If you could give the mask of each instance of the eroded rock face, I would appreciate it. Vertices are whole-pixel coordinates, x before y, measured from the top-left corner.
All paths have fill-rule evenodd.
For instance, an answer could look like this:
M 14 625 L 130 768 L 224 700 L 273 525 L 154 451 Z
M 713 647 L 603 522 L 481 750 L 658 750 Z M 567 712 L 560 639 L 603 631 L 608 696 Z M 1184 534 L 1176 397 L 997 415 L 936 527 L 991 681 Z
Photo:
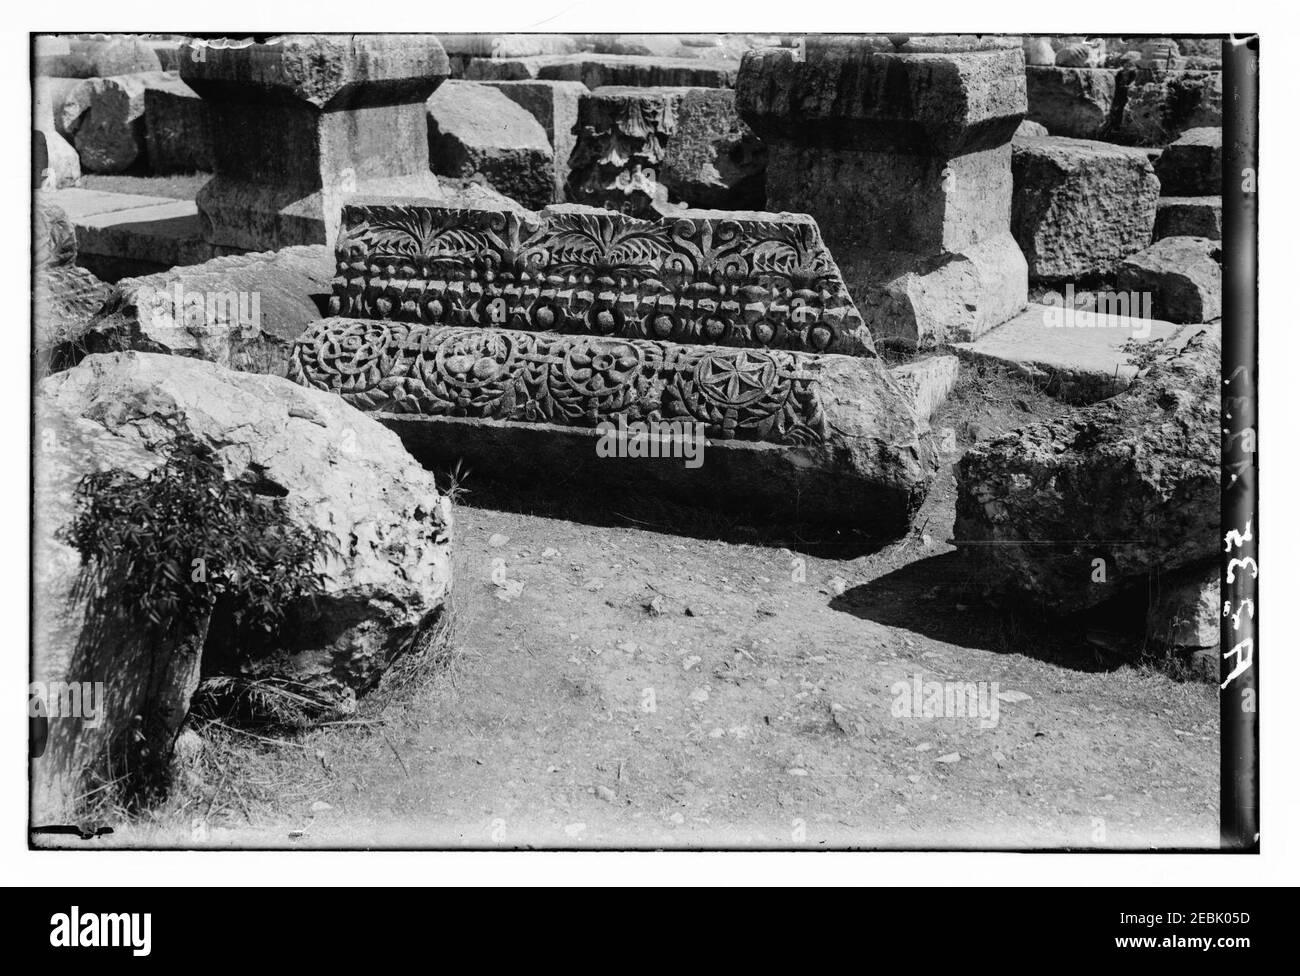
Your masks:
M 1025 255 L 1031 279 L 1054 281 L 1111 273 L 1122 259 L 1145 248 L 1151 239 L 1161 185 L 1144 151 L 1095 141 L 1050 137 L 1014 141 L 1012 165 L 1014 180 L 1012 232 Z
M 75 349 L 58 358 L 66 364 L 75 363 L 81 354 L 130 350 L 193 357 L 238 370 L 283 376 L 287 372 L 292 346 L 298 335 L 317 318 L 331 287 L 334 260 L 325 245 L 303 245 L 272 252 L 221 257 L 198 265 L 178 266 L 166 272 L 118 281 L 103 306 L 72 343 Z
M 450 585 L 451 508 L 432 477 L 408 456 L 396 436 L 332 395 L 307 389 L 276 377 L 234 372 L 196 359 L 139 353 L 90 356 L 76 367 L 45 379 L 38 390 L 36 484 L 34 654 L 36 680 L 108 681 L 108 720 L 97 729 L 69 727 L 61 732 L 69 740 L 52 749 L 36 793 L 45 810 L 56 812 L 97 747 L 144 709 L 183 717 L 198 673 L 195 667 L 166 684 L 170 700 L 151 700 L 147 675 L 152 661 L 171 661 L 174 646 L 142 646 L 120 627 L 105 634 L 91 633 L 85 607 L 73 594 L 81 557 L 55 535 L 73 516 L 73 489 L 81 475 L 115 467 L 141 476 L 163 462 L 163 450 L 184 430 L 214 451 L 229 478 L 253 482 L 261 493 L 281 497 L 291 520 L 324 528 L 336 537 L 340 552 L 319 562 L 327 576 L 324 595 L 286 607 L 288 622 L 266 655 L 247 661 L 219 639 L 221 619 L 194 621 L 189 633 L 203 644 L 203 672 L 272 675 L 291 680 L 319 698 L 347 708 L 441 611 Z
M 959 461 L 955 540 L 964 547 L 973 568 L 995 588 L 1027 597 L 1043 609 L 1064 615 L 1133 592 L 1144 592 L 1151 572 L 1169 573 L 1214 559 L 1219 546 L 1219 424 L 1221 342 L 1217 328 L 1198 331 L 1177 351 L 1160 359 L 1124 393 L 1062 419 L 1032 425 L 975 446 Z
M 1116 135 L 1124 142 L 1144 146 L 1160 146 L 1169 144 L 1191 129 L 1222 126 L 1222 72 L 1207 70 L 1157 70 L 1141 69 L 1128 87 Z
M 1222 274 L 1218 241 L 1191 237 L 1166 237 L 1122 262 L 1117 270 L 1117 281 L 1120 291 L 1149 292 L 1152 297 L 1152 314 L 1157 318 L 1178 323 L 1201 323 L 1215 320 L 1222 314 Z
M 1082 139 L 1097 138 L 1103 133 L 1110 121 L 1117 90 L 1117 71 L 1113 69 L 1096 69 L 1061 67 L 1049 65 L 1029 65 L 1026 70 L 1028 119 L 1043 124 L 1051 134 Z

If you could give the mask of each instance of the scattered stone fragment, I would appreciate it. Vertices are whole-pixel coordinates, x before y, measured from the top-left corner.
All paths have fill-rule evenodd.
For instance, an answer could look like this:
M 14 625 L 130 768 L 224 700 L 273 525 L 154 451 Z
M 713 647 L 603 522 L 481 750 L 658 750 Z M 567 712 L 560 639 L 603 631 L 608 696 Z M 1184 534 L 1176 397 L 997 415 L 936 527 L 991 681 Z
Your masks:
M 1031 65 L 1026 68 L 1027 102 L 1027 120 L 1043 125 L 1049 134 L 1082 139 L 1095 139 L 1103 135 L 1109 125 L 1116 96 L 1116 70 Z
M 318 316 L 332 285 L 333 262 L 325 246 L 298 246 L 271 252 L 225 257 L 144 277 L 121 279 L 77 343 L 86 352 L 105 352 L 128 349 L 201 358 L 235 370 L 286 375 L 291 348 L 299 335 Z
M 1205 238 L 1166 237 L 1121 263 L 1116 274 L 1120 291 L 1151 293 L 1154 316 L 1177 323 L 1202 323 L 1218 319 L 1222 312 L 1222 275 L 1219 243 Z
M 961 364 L 957 356 L 943 355 L 930 357 L 892 367 L 890 373 L 909 398 L 919 418 L 926 422 L 946 399 L 956 382 Z
M 131 168 L 146 152 L 145 109 L 145 91 L 151 88 L 178 91 L 188 91 L 175 75 L 159 71 L 88 79 L 67 93 L 60 112 L 62 129 L 70 134 L 85 173 L 119 173 Z
M 1049 133 L 1046 127 L 1039 123 L 1026 119 L 1020 123 L 1013 138 L 1020 139 L 1040 138 L 1047 137 Z
M 1186 130 L 1161 153 L 1155 165 L 1155 171 L 1160 181 L 1162 195 L 1174 197 L 1188 196 L 1193 197 L 1220 195 L 1222 186 L 1222 129 L 1218 127 L 1202 127 Z
M 546 133 L 535 117 L 495 87 L 464 81 L 447 81 L 427 101 L 429 117 L 429 155 L 434 172 L 445 176 L 466 177 L 481 175 L 494 189 L 533 210 L 551 203 L 555 193 L 555 157 Z
M 1063 305 L 1031 304 L 1022 314 L 972 343 L 957 344 L 957 355 L 972 361 L 993 361 L 1011 367 L 1044 392 L 1069 404 L 1091 404 L 1129 388 L 1142 368 L 1136 345 L 1168 339 L 1180 333 L 1180 325 L 1147 317 L 1140 294 L 1101 292 L 1094 310 L 1067 310 Z
M 1121 118 L 1116 134 L 1122 141 L 1139 146 L 1167 146 L 1190 129 L 1222 126 L 1222 75 L 1221 71 L 1189 70 L 1155 71 L 1142 70 L 1128 87 Z
M 1157 242 L 1168 237 L 1200 237 L 1215 241 L 1222 240 L 1222 196 L 1215 195 L 1198 197 L 1163 196 L 1158 200 L 1153 238 Z
M 981 573 L 993 588 L 1019 593 L 1048 611 L 1064 614 L 1095 606 L 1127 592 L 1147 592 L 1151 572 L 1168 573 L 1215 559 L 1222 542 L 1219 533 L 1220 432 L 1219 423 L 1221 342 L 1217 327 L 1199 330 L 1176 349 L 1161 357 L 1125 392 L 1060 419 L 1036 423 L 972 447 L 957 465 L 957 504 L 954 537 L 975 573 Z
M 579 99 L 590 90 L 579 81 L 547 81 L 521 80 L 487 82 L 532 115 L 546 132 L 552 149 L 555 186 L 552 202 L 564 202 L 564 187 L 569 171 L 569 162 L 576 140 L 574 132 L 577 123 Z

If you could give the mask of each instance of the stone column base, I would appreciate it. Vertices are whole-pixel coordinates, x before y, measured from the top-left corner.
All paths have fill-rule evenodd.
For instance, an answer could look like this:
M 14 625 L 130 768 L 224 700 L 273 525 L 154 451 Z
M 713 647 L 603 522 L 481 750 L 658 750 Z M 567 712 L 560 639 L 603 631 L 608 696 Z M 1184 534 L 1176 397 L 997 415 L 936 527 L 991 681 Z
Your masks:
M 838 258 L 849 291 L 876 342 L 909 348 L 929 348 L 972 340 L 1021 313 L 1028 303 L 1028 267 L 1022 252 L 1009 233 L 999 234 L 960 251 L 931 257 L 900 252 L 867 252 Z
M 429 172 L 390 177 L 358 179 L 345 190 L 336 188 L 294 189 L 255 183 L 229 176 L 217 175 L 201 188 L 196 199 L 204 239 L 213 245 L 251 251 L 274 250 L 289 246 L 309 244 L 333 244 L 337 237 L 343 204 L 355 197 L 372 195 L 437 200 L 446 195 L 435 174 Z

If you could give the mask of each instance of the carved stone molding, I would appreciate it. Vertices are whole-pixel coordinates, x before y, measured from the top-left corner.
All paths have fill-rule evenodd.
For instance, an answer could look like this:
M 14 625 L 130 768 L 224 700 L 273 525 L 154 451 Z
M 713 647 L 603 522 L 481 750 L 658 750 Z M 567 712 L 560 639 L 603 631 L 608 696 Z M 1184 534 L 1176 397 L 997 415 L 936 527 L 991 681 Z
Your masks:
M 423 326 L 398 322 L 334 318 L 319 321 L 298 339 L 288 377 L 302 384 L 333 392 L 358 409 L 437 417 L 463 417 L 588 428 L 620 417 L 632 421 L 702 423 L 709 438 L 758 441 L 787 445 L 821 444 L 826 431 L 816 378 L 807 368 L 816 357 L 782 351 L 729 349 L 635 340 L 541 334 L 498 329 Z
M 592 208 L 560 206 L 535 214 L 371 201 L 344 208 L 330 314 L 446 326 L 486 327 L 754 348 L 874 355 L 872 341 L 813 220 L 803 215 L 693 211 L 652 222 Z

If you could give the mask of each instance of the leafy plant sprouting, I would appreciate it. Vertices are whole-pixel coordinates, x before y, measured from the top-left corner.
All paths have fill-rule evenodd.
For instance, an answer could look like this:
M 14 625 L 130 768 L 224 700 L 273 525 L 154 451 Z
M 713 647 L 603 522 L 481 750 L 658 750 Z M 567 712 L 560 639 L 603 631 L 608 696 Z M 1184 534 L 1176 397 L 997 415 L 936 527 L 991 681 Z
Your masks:
M 176 437 L 164 462 L 143 477 L 117 469 L 88 474 L 76 486 L 77 514 L 62 536 L 81 553 L 85 574 L 83 581 L 102 611 L 121 613 L 127 620 L 142 620 L 160 631 L 178 633 L 210 612 L 218 600 L 231 607 L 238 630 L 273 632 L 284 620 L 284 609 L 292 600 L 321 594 L 327 574 L 316 570 L 319 555 L 336 551 L 334 538 L 321 527 L 295 524 L 287 515 L 282 499 L 260 495 L 248 483 L 227 480 L 213 452 L 186 431 Z

